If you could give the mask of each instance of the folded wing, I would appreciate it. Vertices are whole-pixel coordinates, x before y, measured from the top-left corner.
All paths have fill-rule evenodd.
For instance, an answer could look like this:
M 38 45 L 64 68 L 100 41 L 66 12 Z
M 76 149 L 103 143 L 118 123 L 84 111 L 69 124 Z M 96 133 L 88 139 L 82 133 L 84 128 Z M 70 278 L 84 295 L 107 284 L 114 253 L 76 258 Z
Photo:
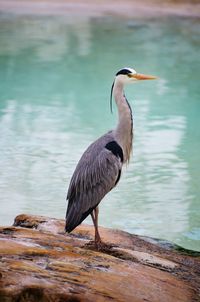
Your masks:
M 66 231 L 70 232 L 84 220 L 98 205 L 102 199 L 116 184 L 119 180 L 121 174 L 122 162 L 121 157 L 109 147 L 109 142 L 103 137 L 90 145 L 81 158 L 75 170 L 71 180 L 67 195 L 68 205 L 66 216 Z

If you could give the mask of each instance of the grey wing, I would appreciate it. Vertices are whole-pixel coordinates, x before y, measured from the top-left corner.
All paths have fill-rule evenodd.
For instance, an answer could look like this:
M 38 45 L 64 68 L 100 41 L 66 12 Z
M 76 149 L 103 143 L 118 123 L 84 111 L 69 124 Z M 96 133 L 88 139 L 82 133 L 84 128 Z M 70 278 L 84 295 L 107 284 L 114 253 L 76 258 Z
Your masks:
M 86 218 L 93 210 L 99 203 L 106 194 L 115 186 L 119 179 L 121 174 L 122 163 L 119 157 L 115 155 L 109 150 L 105 148 L 105 145 L 99 147 L 98 140 L 95 144 L 91 145 L 88 149 L 83 155 L 78 164 L 72 177 L 68 191 L 67 197 L 68 201 L 68 206 L 66 216 L 66 226 L 65 228 L 67 232 L 70 232 Z

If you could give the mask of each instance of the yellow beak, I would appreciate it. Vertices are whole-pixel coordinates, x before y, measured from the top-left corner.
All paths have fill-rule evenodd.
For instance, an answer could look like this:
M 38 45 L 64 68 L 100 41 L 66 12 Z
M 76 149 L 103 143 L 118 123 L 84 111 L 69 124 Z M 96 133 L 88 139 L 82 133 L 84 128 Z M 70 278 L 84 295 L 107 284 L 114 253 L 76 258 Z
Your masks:
M 148 75 L 137 73 L 135 74 L 130 74 L 130 77 L 133 78 L 137 79 L 138 80 L 150 80 L 157 79 L 157 77 L 152 75 Z

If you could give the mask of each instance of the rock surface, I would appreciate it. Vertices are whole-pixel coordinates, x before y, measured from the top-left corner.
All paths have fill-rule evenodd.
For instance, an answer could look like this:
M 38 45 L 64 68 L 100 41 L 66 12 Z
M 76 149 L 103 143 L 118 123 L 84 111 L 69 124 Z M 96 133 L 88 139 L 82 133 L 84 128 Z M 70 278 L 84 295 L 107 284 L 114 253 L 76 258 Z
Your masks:
M 88 244 L 94 235 L 93 227 L 88 225 L 81 225 L 71 234 L 64 234 L 64 221 L 39 216 L 18 215 L 13 226 L 0 228 L 0 302 L 31 302 L 50 301 L 54 302 L 69 301 L 125 301 L 138 302 L 142 301 L 159 302 L 181 302 L 200 301 L 200 253 L 190 253 L 184 249 L 178 250 L 168 244 L 164 245 L 159 241 L 149 238 L 136 236 L 122 231 L 100 228 L 101 235 L 105 243 L 110 244 L 102 252 L 95 251 L 93 245 Z

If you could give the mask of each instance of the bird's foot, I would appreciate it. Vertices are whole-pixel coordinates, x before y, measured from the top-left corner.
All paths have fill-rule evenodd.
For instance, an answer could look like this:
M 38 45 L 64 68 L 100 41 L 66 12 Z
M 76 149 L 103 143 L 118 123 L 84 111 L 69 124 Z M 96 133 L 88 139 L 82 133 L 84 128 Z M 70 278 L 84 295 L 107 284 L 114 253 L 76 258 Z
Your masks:
M 98 251 L 101 251 L 105 245 L 106 244 L 101 241 L 102 240 L 95 241 L 97 240 L 94 241 L 95 247 Z
M 106 243 L 102 241 L 90 241 L 85 245 L 90 249 L 100 251 L 105 253 L 110 251 L 114 246 L 114 245 Z

